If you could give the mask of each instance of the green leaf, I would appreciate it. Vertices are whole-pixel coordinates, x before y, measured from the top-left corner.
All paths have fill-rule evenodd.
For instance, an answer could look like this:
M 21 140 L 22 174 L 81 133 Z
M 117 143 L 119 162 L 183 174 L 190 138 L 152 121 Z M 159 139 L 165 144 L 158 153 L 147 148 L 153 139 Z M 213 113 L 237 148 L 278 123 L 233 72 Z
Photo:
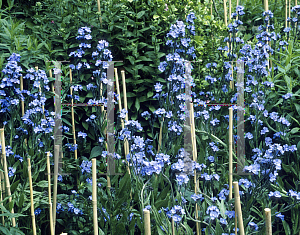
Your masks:
M 102 154 L 100 146 L 96 146 L 92 149 L 91 153 L 90 158 L 95 158 L 101 155 Z
M 87 130 L 88 130 L 88 124 L 86 122 L 82 122 L 83 127 Z
M 38 188 L 39 187 L 43 187 L 42 188 L 48 187 L 48 181 L 44 180 L 40 181 L 37 183 Z
M 138 112 L 140 108 L 140 103 L 138 98 L 136 98 L 135 102 L 135 106 L 137 110 Z
M 125 194 L 123 193 L 129 192 L 129 191 L 131 187 L 131 181 L 130 176 L 127 171 L 125 175 L 120 181 L 119 186 L 119 187 L 116 194 L 118 198 L 119 197 L 121 196 L 119 195 Z
M 145 11 L 141 11 L 137 14 L 137 18 L 140 19 L 145 13 Z
M 19 198 L 19 204 L 18 204 L 21 209 L 23 207 L 24 199 L 24 193 L 22 193 Z
M 296 127 L 291 130 L 291 134 L 295 134 L 295 133 L 299 132 L 300 128 Z
M 26 235 L 24 233 L 17 228 L 11 227 L 10 230 L 10 234 L 13 235 Z
M 294 104 L 296 109 L 299 115 L 300 115 L 300 105 L 295 103 Z
M 4 234 L 10 234 L 9 230 L 1 225 L 0 227 L 0 231 Z
M 11 185 L 11 192 L 13 193 L 17 187 L 19 183 L 20 180 L 19 180 L 15 182 Z
M 283 225 L 285 232 L 286 235 L 290 235 L 291 233 L 290 227 L 289 226 L 286 221 L 282 221 L 283 223 Z

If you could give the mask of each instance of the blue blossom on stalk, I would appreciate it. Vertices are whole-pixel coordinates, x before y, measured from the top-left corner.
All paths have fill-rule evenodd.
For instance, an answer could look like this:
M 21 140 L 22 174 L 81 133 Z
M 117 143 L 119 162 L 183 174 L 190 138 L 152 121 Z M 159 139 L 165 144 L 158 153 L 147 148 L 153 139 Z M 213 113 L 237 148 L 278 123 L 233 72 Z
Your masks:
M 258 228 L 257 224 L 256 224 L 253 222 L 249 222 L 248 225 L 256 231 L 258 230 Z
M 8 170 L 9 170 L 8 175 L 10 177 L 14 176 L 15 171 L 16 171 L 13 167 L 9 167 Z
M 80 166 L 82 174 L 84 174 L 84 172 L 89 173 L 91 172 L 92 163 L 91 161 L 87 161 L 83 160 L 81 165 Z
M 37 208 L 34 212 L 34 213 L 36 216 L 40 214 L 41 213 L 41 209 L 39 208 Z
M 275 215 L 277 218 L 281 219 L 281 221 L 284 221 L 284 215 L 280 214 L 282 213 L 276 212 Z
M 206 214 L 208 214 L 210 216 L 211 220 L 215 220 L 220 214 L 220 213 L 219 209 L 215 206 L 209 206 L 207 209 Z

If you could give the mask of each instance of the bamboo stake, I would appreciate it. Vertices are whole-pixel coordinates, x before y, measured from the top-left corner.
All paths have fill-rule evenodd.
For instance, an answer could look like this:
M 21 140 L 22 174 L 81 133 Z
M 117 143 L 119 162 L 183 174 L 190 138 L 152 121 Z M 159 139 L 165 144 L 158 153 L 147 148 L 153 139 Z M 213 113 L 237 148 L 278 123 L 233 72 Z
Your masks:
M 1 128 L 0 130 L 1 134 L 1 138 L 2 144 L 1 142 L 2 148 L 2 158 L 4 165 L 5 178 L 6 184 L 6 192 L 8 193 L 9 199 L 9 203 L 11 203 L 12 199 L 11 195 L 10 184 L 8 173 L 7 163 L 6 159 L 5 142 L 4 128 Z M 12 218 L 12 226 L 15 227 L 16 225 L 15 218 Z M 14 214 L 14 208 L 12 208 L 11 213 Z
M 289 18 L 290 18 L 291 4 L 291 0 L 289 0 Z M 290 26 L 290 20 L 289 22 L 289 28 Z
M 161 123 L 160 129 L 159 140 L 157 153 L 159 153 L 162 143 L 162 131 L 164 120 L 164 116 L 163 119 Z
M 267 208 L 265 208 L 264 211 L 265 211 L 266 223 L 266 235 L 272 235 L 272 229 L 271 214 L 271 209 Z
M 34 210 L 33 193 L 32 179 L 31 172 L 31 167 L 30 158 L 27 158 L 28 164 L 28 173 L 30 189 L 30 193 L 31 207 L 32 226 L 33 228 L 33 235 L 36 235 L 36 228 L 35 217 Z
M 2 185 L 1 187 L 2 183 L 1 182 L 0 184 L 0 189 L 1 195 L 0 193 L 1 206 L 3 206 L 2 199 L 3 201 L 2 192 Z M 2 218 L 2 224 L 5 225 L 5 220 L 3 215 Z M 2 173 L 0 176 L 0 181 L 2 182 Z M 3 214 L 3 211 L 1 211 L 1 214 Z
M 151 235 L 151 231 L 150 216 L 150 211 L 148 210 L 144 210 L 144 223 L 145 235 Z
M 227 20 L 227 11 L 226 0 L 223 0 L 224 10 L 224 20 L 226 27 L 228 25 Z
M 241 206 L 239 192 L 239 186 L 237 181 L 233 182 L 233 183 L 235 195 L 235 210 L 237 214 L 239 226 L 240 235 L 245 235 L 244 230 L 243 220 Z
M 229 18 L 231 21 L 231 12 L 232 10 L 231 9 L 232 5 L 231 0 L 229 0 Z
M 118 75 L 117 68 L 114 68 L 114 69 L 116 80 L 117 93 L 119 97 L 118 103 L 119 105 L 119 109 L 121 112 L 122 108 L 122 102 L 120 93 L 120 89 Z M 129 166 L 126 156 L 127 156 L 126 153 L 128 148 L 129 150 L 129 145 L 127 148 L 128 142 L 124 142 L 124 149 L 125 157 L 126 167 L 129 175 L 131 175 Z M 124 125 L 124 121 L 125 120 L 121 119 L 121 125 L 123 130 L 125 126 Z M 130 194 L 130 198 L 132 201 L 132 188 Z M 130 208 L 132 209 L 132 205 Z
M 212 0 L 210 0 L 210 5 L 211 17 L 213 16 L 213 5 Z
M 237 214 L 235 210 L 235 235 L 237 235 Z
M 71 106 L 72 104 L 71 108 L 72 124 L 72 130 L 73 136 L 74 146 L 76 143 L 76 138 L 75 125 L 74 110 L 74 105 L 73 107 L 74 103 L 73 98 L 71 100 Z M 70 84 L 72 84 L 72 71 L 70 67 Z M 77 159 L 77 149 L 74 150 L 75 155 L 75 159 Z M 70 94 L 72 97 L 72 90 L 73 90 L 71 86 L 70 88 Z
M 285 0 L 285 28 L 287 28 L 287 0 Z
M 121 72 L 122 79 L 123 91 L 124 107 L 125 110 L 128 110 L 127 105 L 127 98 L 126 85 L 125 76 L 125 72 L 123 69 Z M 126 157 L 129 153 L 129 144 L 127 138 L 125 141 L 126 146 L 126 150 L 125 155 Z M 128 121 L 128 113 L 126 113 L 125 120 L 126 121 Z
M 57 162 L 59 158 L 59 153 L 60 147 L 59 145 L 55 145 L 54 154 L 55 161 L 54 166 L 54 181 L 53 198 L 53 226 L 54 232 L 55 234 L 56 218 L 56 208 L 57 196 L 57 192 L 58 174 L 58 161 L 56 164 L 56 160 Z
M 172 221 L 171 225 L 172 223 L 172 235 L 175 235 L 175 228 L 174 219 L 173 216 L 171 221 Z
M 101 27 L 102 29 L 102 20 L 101 13 L 100 0 L 97 0 L 98 7 L 98 11 L 100 15 L 99 18 Z
M 116 80 L 117 93 L 119 97 L 118 103 L 119 105 L 119 109 L 121 112 L 122 108 L 122 102 L 120 92 L 119 80 L 118 77 L 117 68 L 114 69 Z M 128 164 L 128 162 L 126 158 L 126 154 L 125 156 L 125 160 L 127 164 L 127 170 L 130 176 L 130 170 Z M 124 124 L 124 120 L 122 119 L 121 119 L 121 125 L 123 130 L 125 126 Z M 127 147 L 124 141 L 124 153 L 126 153 L 126 147 Z M 128 142 L 127 143 L 128 145 Z M 129 147 L 128 148 L 129 150 Z
M 96 164 L 96 158 L 93 158 L 92 161 L 92 195 L 93 209 L 93 213 L 94 231 L 94 235 L 98 235 L 98 225 L 97 208 L 97 187 Z
M 190 108 L 191 114 L 190 112 L 191 131 L 191 135 L 193 155 L 193 161 L 196 162 L 197 162 L 197 149 L 196 145 L 195 128 L 194 113 L 194 109 L 193 102 L 190 103 Z M 198 194 L 199 186 L 199 182 L 197 179 L 197 173 L 195 168 L 194 171 L 194 190 L 195 194 Z M 196 227 L 197 235 L 201 234 L 201 224 L 198 222 L 196 222 Z M 196 204 L 195 211 L 195 219 L 198 220 L 198 213 L 199 207 L 198 209 L 198 204 Z
M 51 175 L 50 164 L 50 160 L 49 155 L 50 157 L 50 152 L 47 152 L 47 165 L 48 181 L 48 192 L 49 204 L 49 208 L 50 224 L 50 229 L 51 235 L 54 235 L 53 222 L 52 206 L 51 193 L 51 178 L 50 173 Z
M 229 109 L 229 200 L 233 199 L 232 198 L 232 188 L 233 170 L 233 164 L 232 153 L 233 135 L 233 110 L 231 106 Z

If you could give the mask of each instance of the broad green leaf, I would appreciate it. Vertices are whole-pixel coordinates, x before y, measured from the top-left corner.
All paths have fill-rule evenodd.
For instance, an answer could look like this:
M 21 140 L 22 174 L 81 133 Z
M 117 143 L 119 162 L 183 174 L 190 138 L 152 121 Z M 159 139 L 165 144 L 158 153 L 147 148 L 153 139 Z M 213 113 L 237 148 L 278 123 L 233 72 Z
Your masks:
M 140 19 L 145 13 L 145 11 L 140 11 L 139 13 L 138 11 L 137 18 Z
M 93 159 L 91 158 L 95 158 L 101 155 L 102 154 L 100 146 L 97 146 L 93 147 L 93 148 L 91 152 L 90 158 Z

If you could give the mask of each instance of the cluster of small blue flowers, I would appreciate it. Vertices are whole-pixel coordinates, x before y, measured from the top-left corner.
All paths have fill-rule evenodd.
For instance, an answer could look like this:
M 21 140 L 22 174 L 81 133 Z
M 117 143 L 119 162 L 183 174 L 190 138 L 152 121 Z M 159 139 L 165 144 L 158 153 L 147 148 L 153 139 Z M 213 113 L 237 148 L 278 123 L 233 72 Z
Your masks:
M 53 132 L 53 127 L 55 126 L 55 122 L 52 116 L 56 115 L 52 111 L 50 117 L 49 111 L 44 109 L 45 103 L 46 101 L 45 92 L 50 90 L 49 85 L 48 86 L 49 81 L 45 72 L 46 71 L 40 70 L 36 71 L 32 68 L 26 71 L 28 72 L 24 78 L 24 79 L 28 79 L 35 82 L 33 83 L 34 92 L 36 88 L 39 91 L 28 95 L 28 98 L 27 98 L 29 105 L 32 108 L 27 109 L 22 119 L 24 123 L 32 128 L 34 133 L 37 134 L 41 133 L 48 134 Z M 36 120 L 40 120 L 37 124 Z
M 0 96 L 4 98 L 0 100 L 1 108 L 0 113 L 3 113 L 8 114 L 8 113 L 12 114 L 13 111 L 16 111 L 20 100 L 24 101 L 24 97 L 22 93 L 29 92 L 27 91 L 22 91 L 14 85 L 19 84 L 20 84 L 19 76 L 20 77 L 22 76 L 20 72 L 22 69 L 18 64 L 20 61 L 21 56 L 19 54 L 13 53 L 7 60 L 8 60 L 8 62 L 2 72 L 4 74 L 4 78 L 1 81 L 0 88 L 1 88 L 0 92 Z
M 83 160 L 81 165 L 80 166 L 82 174 L 86 173 L 84 172 L 88 173 L 91 173 L 92 162 L 91 161 L 87 161 Z
M 171 210 L 165 209 L 163 208 L 165 212 L 167 210 L 166 214 L 170 219 L 173 218 L 174 222 L 177 223 L 181 222 L 182 218 L 182 216 L 186 214 L 184 210 L 181 206 L 177 205 L 176 205 L 170 209 Z

